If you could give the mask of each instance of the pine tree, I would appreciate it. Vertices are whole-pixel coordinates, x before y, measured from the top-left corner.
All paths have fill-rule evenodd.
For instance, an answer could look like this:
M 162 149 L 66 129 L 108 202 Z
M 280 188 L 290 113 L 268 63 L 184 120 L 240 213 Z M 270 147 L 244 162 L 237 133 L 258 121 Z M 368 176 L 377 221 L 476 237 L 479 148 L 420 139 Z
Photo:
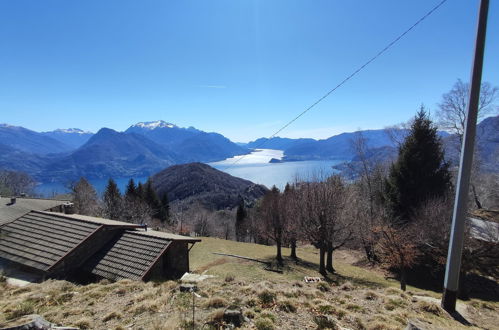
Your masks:
M 164 193 L 161 200 L 161 206 L 160 211 L 159 218 L 162 222 L 166 222 L 169 221 L 170 213 L 169 201 L 167 193 Z
M 128 183 L 126 189 L 125 196 L 128 198 L 135 197 L 137 194 L 136 190 L 136 186 L 133 178 L 131 178 Z
M 451 184 L 448 166 L 445 160 L 441 142 L 437 134 L 437 128 L 428 117 L 423 106 L 414 119 L 408 136 L 399 148 L 397 161 L 391 166 L 389 175 L 386 181 L 385 201 L 393 223 L 400 225 L 409 222 L 411 217 L 420 205 L 427 200 L 445 195 Z
M 152 186 L 152 184 L 151 180 L 148 180 L 145 185 L 144 192 L 144 198 L 145 202 L 149 205 L 153 212 L 153 217 L 160 219 L 161 213 L 161 202 Z
M 243 198 L 240 195 L 238 205 L 236 213 L 236 220 L 235 224 L 236 238 L 237 241 L 243 241 L 245 237 L 245 233 L 246 229 L 245 221 L 247 214 L 245 207 Z
M 139 199 L 144 201 L 145 199 L 145 190 L 144 186 L 140 181 L 137 185 L 136 192 L 136 197 Z
M 110 219 L 117 220 L 122 217 L 123 205 L 122 197 L 117 185 L 115 181 L 111 178 L 110 178 L 103 196 L 104 204 L 104 216 Z

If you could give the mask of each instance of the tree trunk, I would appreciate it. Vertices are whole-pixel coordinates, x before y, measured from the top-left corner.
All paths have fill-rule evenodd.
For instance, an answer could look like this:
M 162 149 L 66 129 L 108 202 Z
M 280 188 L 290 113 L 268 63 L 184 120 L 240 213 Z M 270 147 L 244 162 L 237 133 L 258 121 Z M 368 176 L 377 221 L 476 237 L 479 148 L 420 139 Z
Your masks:
M 400 287 L 402 291 L 406 291 L 406 271 L 405 267 L 403 267 L 401 268 L 400 277 Z
M 333 265 L 333 249 L 332 244 L 333 243 L 329 242 L 327 244 L 327 255 L 326 270 L 331 273 L 334 273 L 335 271 Z
M 276 259 L 279 265 L 282 265 L 283 263 L 281 244 L 281 242 L 282 241 L 278 240 L 276 241 L 277 251 Z
M 478 196 L 476 192 L 476 189 L 474 184 L 471 185 L 474 199 L 476 207 L 478 208 L 476 209 L 482 209 L 482 206 L 480 201 L 479 200 Z
M 298 258 L 296 252 L 296 239 L 292 238 L 294 239 L 291 239 L 291 250 L 290 257 L 295 260 L 299 259 Z
M 319 272 L 324 275 L 326 275 L 327 274 L 325 266 L 325 259 L 326 249 L 324 245 L 325 244 L 321 244 L 319 249 L 320 261 L 320 265 Z

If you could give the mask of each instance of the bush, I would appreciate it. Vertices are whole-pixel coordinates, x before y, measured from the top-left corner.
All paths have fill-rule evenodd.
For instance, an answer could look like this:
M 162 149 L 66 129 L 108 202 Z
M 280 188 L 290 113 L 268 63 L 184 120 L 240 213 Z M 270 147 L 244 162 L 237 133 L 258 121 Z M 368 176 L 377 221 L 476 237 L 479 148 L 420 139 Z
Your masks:
M 255 321 L 255 326 L 257 330 L 272 330 L 275 328 L 273 323 L 270 319 L 266 318 L 260 318 Z
M 19 317 L 35 313 L 35 307 L 32 301 L 24 301 L 17 305 L 11 311 L 6 313 L 6 319 L 11 320 L 9 319 L 14 319 Z
M 291 301 L 290 300 L 286 300 L 281 302 L 280 303 L 279 301 L 278 306 L 281 311 L 288 312 L 296 312 L 297 308 L 295 304 Z
M 225 282 L 230 282 L 234 281 L 235 277 L 235 275 L 233 274 L 227 274 L 225 277 Z
M 314 317 L 314 321 L 317 325 L 317 329 L 338 329 L 338 325 L 337 325 L 335 320 L 332 317 L 324 315 L 317 315 Z
M 75 327 L 76 326 L 81 329 L 90 329 L 92 328 L 92 324 L 91 320 L 87 318 L 84 318 L 79 320 L 75 323 Z
M 389 311 L 392 311 L 397 308 L 403 307 L 407 304 L 401 299 L 389 299 L 385 304 L 385 309 Z
M 228 304 L 227 300 L 223 299 L 225 298 L 218 297 L 214 297 L 207 301 L 206 306 L 206 307 L 211 308 L 219 308 L 227 306 Z
M 437 316 L 439 316 L 443 315 L 443 312 L 441 308 L 437 305 L 436 304 L 424 301 L 420 301 L 418 304 L 418 307 L 421 311 L 433 314 Z
M 264 312 L 266 313 L 261 313 L 261 318 L 265 318 L 270 319 L 274 324 L 276 321 L 276 319 L 275 315 L 269 312 Z
M 114 311 L 108 314 L 103 318 L 103 322 L 105 322 L 109 321 L 113 319 L 120 319 L 122 318 L 122 314 L 118 312 Z
M 328 292 L 330 289 L 330 285 L 326 282 L 325 282 L 321 281 L 323 282 L 318 282 L 317 287 L 317 289 L 323 292 Z
M 276 294 L 273 292 L 267 289 L 265 289 L 258 294 L 258 298 L 259 298 L 261 304 L 267 306 L 272 305 L 275 303 L 276 299 Z
M 374 300 L 378 298 L 378 294 L 372 291 L 367 291 L 369 292 L 366 292 L 364 296 L 366 300 Z

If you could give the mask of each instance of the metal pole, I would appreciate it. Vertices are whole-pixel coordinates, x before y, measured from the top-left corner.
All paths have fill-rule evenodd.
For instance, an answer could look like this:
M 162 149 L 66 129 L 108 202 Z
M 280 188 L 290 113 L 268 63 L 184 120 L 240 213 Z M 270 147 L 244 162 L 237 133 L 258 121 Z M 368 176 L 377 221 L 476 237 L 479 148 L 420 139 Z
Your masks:
M 485 41 L 489 0 L 481 0 L 480 5 L 476 38 L 473 66 L 471 74 L 471 83 L 465 128 L 460 159 L 460 164 L 455 199 L 451 232 L 446 268 L 444 284 L 444 290 L 441 303 L 443 308 L 449 312 L 455 312 L 463 245 L 465 222 L 467 215 L 467 206 L 471 171 L 474 147 L 481 81 Z

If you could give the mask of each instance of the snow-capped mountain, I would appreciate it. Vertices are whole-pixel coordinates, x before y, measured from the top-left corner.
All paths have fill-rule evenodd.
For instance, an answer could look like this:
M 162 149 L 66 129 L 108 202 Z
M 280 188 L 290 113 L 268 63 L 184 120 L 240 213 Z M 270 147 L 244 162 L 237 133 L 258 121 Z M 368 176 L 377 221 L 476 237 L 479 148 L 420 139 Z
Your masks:
M 128 128 L 124 133 L 133 133 L 144 136 L 171 151 L 180 154 L 179 163 L 195 161 L 199 161 L 206 162 L 224 159 L 237 155 L 247 153 L 248 149 L 240 147 L 222 135 L 217 133 L 209 133 L 196 129 L 193 127 L 183 128 L 162 120 L 148 122 L 140 122 Z
M 43 132 L 39 134 L 53 138 L 58 141 L 63 143 L 68 146 L 72 149 L 77 149 L 88 141 L 94 134 L 91 132 L 82 130 L 78 128 L 69 128 L 65 129 L 57 129 L 53 131 Z
M 131 127 L 135 127 L 140 128 L 152 130 L 159 128 L 174 128 L 178 127 L 174 124 L 161 120 L 157 120 L 157 121 L 144 122 L 140 122 L 136 124 L 131 126 Z
M 0 124 L 0 143 L 20 151 L 39 155 L 42 154 L 67 152 L 72 149 L 69 145 L 51 137 L 22 127 L 5 124 Z
M 52 132 L 72 134 L 93 134 L 93 133 L 89 131 L 85 131 L 78 128 L 70 128 L 66 129 L 57 129 L 53 131 Z M 51 133 L 49 132 L 44 132 L 47 133 Z

